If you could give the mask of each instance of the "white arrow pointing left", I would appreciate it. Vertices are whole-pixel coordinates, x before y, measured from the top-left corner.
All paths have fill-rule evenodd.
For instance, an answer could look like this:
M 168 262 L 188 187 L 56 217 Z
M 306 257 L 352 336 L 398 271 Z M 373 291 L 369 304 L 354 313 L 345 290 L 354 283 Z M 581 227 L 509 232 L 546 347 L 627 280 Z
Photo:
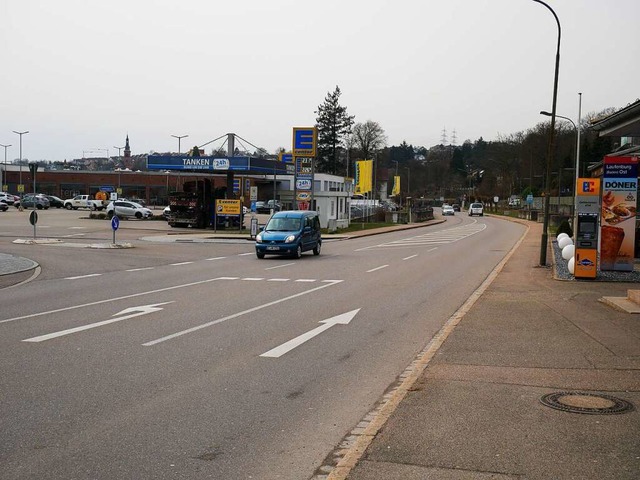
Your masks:
M 353 319 L 360 309 L 358 309 L 321 321 L 322 325 L 291 340 L 271 350 L 260 355 L 262 357 L 267 357 L 278 358 L 335 325 L 339 324 L 346 325 Z
M 173 303 L 172 301 L 155 304 L 128 308 L 114 315 L 119 317 L 94 323 L 61 331 L 35 337 L 23 340 L 25 342 L 40 342 L 67 335 L 94 328 L 147 314 L 162 310 L 159 306 Z

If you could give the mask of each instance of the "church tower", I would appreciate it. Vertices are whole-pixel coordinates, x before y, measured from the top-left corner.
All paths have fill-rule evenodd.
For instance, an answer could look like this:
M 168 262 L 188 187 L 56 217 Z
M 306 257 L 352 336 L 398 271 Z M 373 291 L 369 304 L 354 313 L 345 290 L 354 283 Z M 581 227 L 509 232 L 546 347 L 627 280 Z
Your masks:
M 133 163 L 131 159 L 131 151 L 130 147 L 128 134 L 127 133 L 126 140 L 126 141 L 124 149 L 124 159 L 123 161 L 126 168 L 131 168 Z

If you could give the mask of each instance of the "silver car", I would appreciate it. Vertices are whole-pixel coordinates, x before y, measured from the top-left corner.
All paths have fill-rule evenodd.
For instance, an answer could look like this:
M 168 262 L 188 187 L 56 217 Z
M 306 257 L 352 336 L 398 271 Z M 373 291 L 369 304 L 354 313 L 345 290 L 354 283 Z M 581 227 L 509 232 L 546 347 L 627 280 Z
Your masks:
M 153 216 L 153 212 L 149 209 L 135 202 L 118 200 L 109 204 L 106 211 L 109 218 L 114 217 L 114 208 L 116 216 L 123 218 L 128 217 L 141 219 L 146 218 L 150 218 Z
M 468 212 L 469 216 L 475 216 L 473 215 L 483 216 L 483 206 L 480 202 L 479 204 L 478 202 L 470 204 Z

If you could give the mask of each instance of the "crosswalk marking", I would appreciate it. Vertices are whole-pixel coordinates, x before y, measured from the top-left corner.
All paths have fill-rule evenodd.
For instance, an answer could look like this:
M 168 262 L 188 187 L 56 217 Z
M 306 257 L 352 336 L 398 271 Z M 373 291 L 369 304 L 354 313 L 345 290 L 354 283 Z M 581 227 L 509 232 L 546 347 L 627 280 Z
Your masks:
M 456 242 L 463 239 L 478 233 L 486 229 L 487 225 L 483 223 L 474 223 L 435 232 L 430 232 L 425 234 L 385 243 L 359 249 L 356 251 L 368 250 L 376 248 L 392 248 L 414 246 L 442 245 Z

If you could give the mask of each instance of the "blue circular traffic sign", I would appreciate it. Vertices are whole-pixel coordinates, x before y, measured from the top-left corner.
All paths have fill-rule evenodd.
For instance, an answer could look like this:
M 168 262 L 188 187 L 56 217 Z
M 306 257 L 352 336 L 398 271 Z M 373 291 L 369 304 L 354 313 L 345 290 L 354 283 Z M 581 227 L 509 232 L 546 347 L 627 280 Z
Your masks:
M 113 216 L 111 220 L 111 226 L 114 231 L 115 231 L 119 228 L 119 224 L 120 222 L 118 216 Z

